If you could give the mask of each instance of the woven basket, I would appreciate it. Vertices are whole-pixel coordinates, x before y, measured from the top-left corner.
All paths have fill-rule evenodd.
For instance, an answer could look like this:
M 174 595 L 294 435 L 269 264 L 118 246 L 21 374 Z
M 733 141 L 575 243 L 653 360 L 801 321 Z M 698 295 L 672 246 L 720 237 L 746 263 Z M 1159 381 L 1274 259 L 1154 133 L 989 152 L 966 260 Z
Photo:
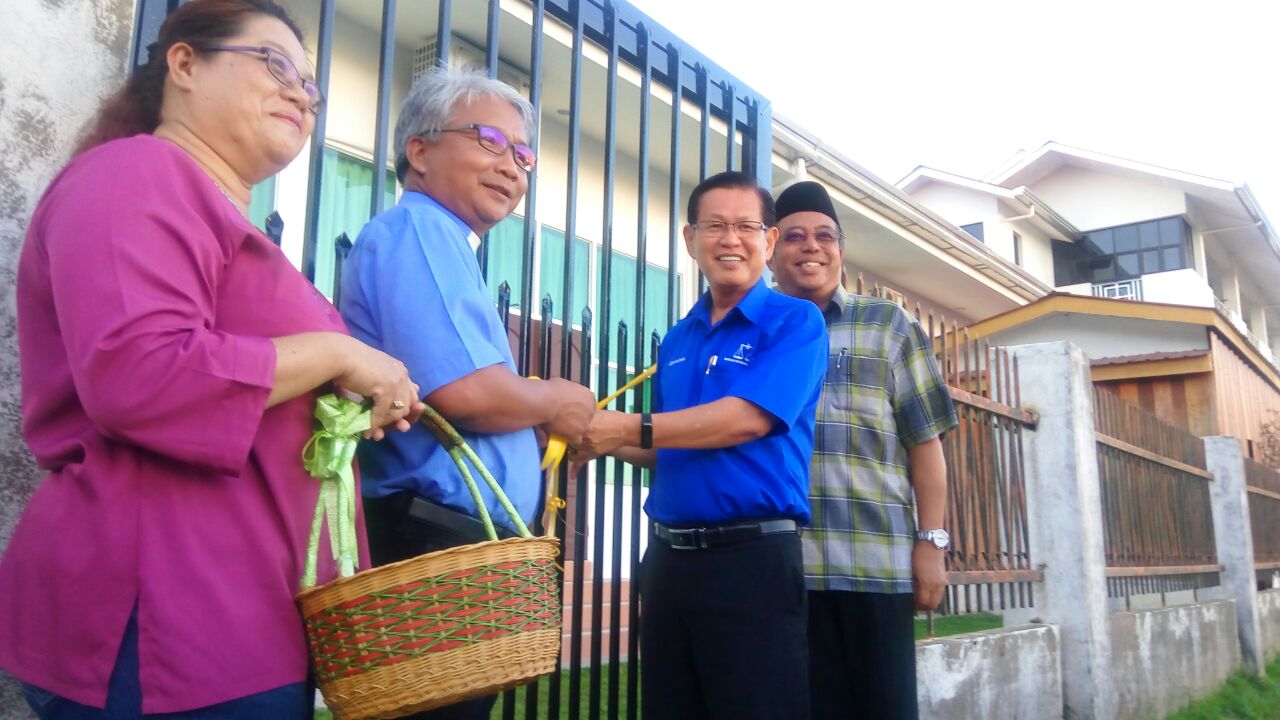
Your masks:
M 560 580 L 556 560 L 560 544 L 557 538 L 528 536 L 459 546 L 372 569 L 301 592 L 297 598 L 303 616 L 315 678 L 328 706 L 338 720 L 393 718 L 491 694 L 524 683 L 555 670 L 561 638 Z M 465 448 L 474 465 L 478 460 L 453 432 L 453 441 Z M 437 415 L 432 419 L 452 431 Z

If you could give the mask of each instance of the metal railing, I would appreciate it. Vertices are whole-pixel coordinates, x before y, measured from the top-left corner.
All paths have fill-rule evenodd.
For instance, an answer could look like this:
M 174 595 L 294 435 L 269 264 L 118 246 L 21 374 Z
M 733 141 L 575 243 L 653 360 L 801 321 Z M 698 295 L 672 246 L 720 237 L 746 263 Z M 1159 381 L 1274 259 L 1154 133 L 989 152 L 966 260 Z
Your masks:
M 518 277 L 494 277 L 490 242 L 482 242 L 478 260 L 490 286 L 505 286 L 498 299 L 520 373 L 571 378 L 605 392 L 654 360 L 658 338 L 681 314 L 677 266 L 683 201 L 692 187 L 682 164 L 696 165 L 698 180 L 723 169 L 738 169 L 755 176 L 763 187 L 771 187 L 772 115 L 769 101 L 625 2 L 594 0 L 528 0 L 521 8 L 495 0 L 462 4 L 446 0 L 428 0 L 402 21 L 417 23 L 434 13 L 437 61 L 447 60 L 455 35 L 483 50 L 490 77 L 505 63 L 528 69 L 528 98 L 542 119 L 542 141 L 552 135 L 566 147 L 562 283 L 557 286 L 558 297 L 534 301 L 535 256 L 542 238 L 537 220 L 539 181 L 537 170 L 529 177 Z M 592 473 L 569 478 L 566 466 L 555 481 L 569 505 L 555 527 L 565 553 L 565 683 L 558 672 L 538 683 L 504 693 L 500 713 L 504 719 L 543 717 L 628 718 L 638 718 L 638 676 L 637 649 L 637 587 L 622 576 L 636 577 L 646 520 L 641 510 L 642 470 L 601 458 Z M 596 287 L 608 289 L 618 276 L 612 260 L 615 240 L 629 234 L 635 238 L 637 299 L 633 311 L 610 306 L 610 292 L 603 292 L 585 308 L 575 307 L 575 242 L 579 225 L 580 168 L 603 166 L 603 182 L 588 189 L 602 197 Z M 378 84 L 373 137 L 369 138 L 374 168 L 386 168 L 398 14 L 396 0 L 383 0 L 376 60 Z M 317 256 L 328 248 L 317 239 L 328 105 L 319 114 L 309 156 L 306 216 L 284 220 L 304 227 L 301 269 L 314 280 Z M 351 21 L 335 0 L 314 0 L 300 4 L 318 15 L 315 55 L 316 80 L 329 97 L 336 24 Z M 635 206 L 667 205 L 666 227 L 649 228 L 649 213 L 639 212 L 632 228 L 614 223 L 620 167 L 635 168 Z M 154 40 L 163 15 L 180 5 L 179 0 L 139 0 L 140 23 L 135 37 L 134 66 L 145 57 L 145 47 Z M 645 271 L 665 242 L 667 311 L 664 317 L 645 317 Z M 584 103 L 584 63 L 589 47 L 607 56 L 600 102 Z M 569 39 L 570 63 L 547 63 L 545 42 L 552 30 Z M 369 216 L 383 210 L 386 181 L 382 172 L 373 172 Z M 601 149 L 583 151 L 584 119 L 602 132 Z M 542 103 L 545 89 L 567 94 L 567 116 Z M 651 100 L 670 95 L 670 114 L 651 111 Z M 633 481 L 605 493 L 606 482 L 628 475 Z M 663 190 L 650 193 L 654 173 L 668 177 Z M 623 401 L 629 409 L 644 401 L 639 389 Z M 663 140 L 664 155 L 653 158 L 653 142 Z M 272 235 L 279 244 L 281 222 L 275 216 Z M 338 243 L 335 258 L 340 261 L 346 248 Z M 625 159 L 619 141 L 628 140 Z
M 1255 564 L 1255 569 L 1260 572 L 1270 572 L 1280 569 L 1280 472 L 1245 457 L 1246 480 Z
M 1043 580 L 1043 572 L 1030 563 L 1022 432 L 1036 426 L 1037 415 L 1020 407 L 1017 361 L 1003 348 L 992 348 L 986 340 L 970 340 L 967 331 L 932 313 L 923 314 L 917 304 L 913 313 L 930 338 L 934 338 L 937 359 L 957 410 L 959 425 L 942 436 L 947 465 L 948 494 L 945 526 L 953 539 L 946 556 L 949 584 L 940 613 L 955 614 L 1034 606 L 1033 583 Z M 907 301 L 901 294 L 876 284 L 867 288 L 861 275 L 857 278 L 855 292 L 897 302 L 905 306 Z
M 1109 596 L 1128 598 L 1132 595 L 1189 590 L 1218 585 L 1221 567 L 1217 559 L 1209 489 L 1212 475 L 1207 471 L 1203 441 L 1197 436 L 1161 420 L 1107 390 L 1094 387 L 1094 407 L 1097 453 L 1104 523 Z

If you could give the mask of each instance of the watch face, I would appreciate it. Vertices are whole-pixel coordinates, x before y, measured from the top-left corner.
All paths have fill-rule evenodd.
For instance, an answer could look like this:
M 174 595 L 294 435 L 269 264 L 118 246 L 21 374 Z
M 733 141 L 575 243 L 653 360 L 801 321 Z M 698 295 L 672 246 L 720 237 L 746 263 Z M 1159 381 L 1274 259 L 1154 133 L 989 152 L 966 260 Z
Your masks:
M 930 534 L 932 543 L 939 549 L 944 549 L 949 546 L 950 542 L 949 534 L 944 530 L 939 529 L 931 532 Z

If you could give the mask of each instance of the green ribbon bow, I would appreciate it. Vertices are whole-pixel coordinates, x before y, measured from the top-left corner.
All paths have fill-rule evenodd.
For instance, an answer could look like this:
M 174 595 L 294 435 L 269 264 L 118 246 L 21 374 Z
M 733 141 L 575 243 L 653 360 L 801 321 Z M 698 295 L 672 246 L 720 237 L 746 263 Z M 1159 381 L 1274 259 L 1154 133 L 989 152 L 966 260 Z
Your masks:
M 353 466 L 356 449 L 362 433 L 371 428 L 371 411 L 359 403 L 328 393 L 317 399 L 314 414 L 321 426 L 304 446 L 302 458 L 305 469 L 322 483 L 309 535 L 306 564 L 301 583 L 302 587 L 312 587 L 316 584 L 317 560 L 322 523 L 328 523 L 331 552 L 337 562 L 341 578 L 353 575 L 358 561 L 355 485 Z

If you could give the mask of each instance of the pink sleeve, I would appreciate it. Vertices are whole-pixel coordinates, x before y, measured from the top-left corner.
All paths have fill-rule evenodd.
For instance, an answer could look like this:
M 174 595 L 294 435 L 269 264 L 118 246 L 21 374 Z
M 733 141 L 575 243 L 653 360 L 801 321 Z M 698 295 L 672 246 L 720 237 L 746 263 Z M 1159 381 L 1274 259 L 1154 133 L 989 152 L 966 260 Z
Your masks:
M 180 461 L 228 474 L 238 474 L 245 464 L 273 383 L 276 355 L 270 338 L 230 334 L 216 329 L 217 295 L 224 266 L 234 261 L 236 243 L 218 233 L 223 224 L 189 163 L 167 152 L 100 153 L 60 183 L 57 200 L 46 214 L 42 235 L 53 298 L 78 396 L 87 415 L 105 435 Z

